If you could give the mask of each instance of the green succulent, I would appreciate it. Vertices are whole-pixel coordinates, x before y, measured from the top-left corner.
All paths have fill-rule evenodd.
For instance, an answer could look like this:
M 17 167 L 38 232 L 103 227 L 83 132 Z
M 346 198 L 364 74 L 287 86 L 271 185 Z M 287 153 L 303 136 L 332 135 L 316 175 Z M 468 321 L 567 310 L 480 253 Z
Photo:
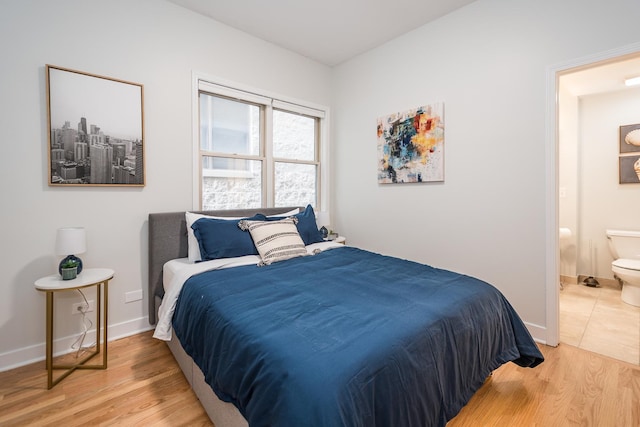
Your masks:
M 61 267 L 62 268 L 66 269 L 67 268 L 73 268 L 78 267 L 79 263 L 78 261 L 72 260 L 68 260 L 64 262 Z

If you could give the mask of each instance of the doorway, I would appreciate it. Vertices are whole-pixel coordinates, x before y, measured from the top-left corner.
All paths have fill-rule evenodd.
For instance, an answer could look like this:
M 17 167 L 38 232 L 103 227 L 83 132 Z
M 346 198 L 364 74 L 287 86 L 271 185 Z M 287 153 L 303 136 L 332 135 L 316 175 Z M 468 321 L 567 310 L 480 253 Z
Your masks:
M 624 186 L 618 183 L 618 126 L 640 122 L 640 91 L 640 87 L 631 88 L 624 85 L 625 78 L 640 76 L 640 54 L 636 46 L 625 53 L 612 52 L 594 60 L 578 61 L 555 71 L 557 94 L 555 139 L 557 170 L 555 189 L 557 246 L 554 252 L 558 255 L 556 266 L 561 285 L 553 287 L 557 298 L 558 341 L 631 363 L 640 364 L 640 309 L 624 304 L 620 299 L 620 287 L 610 270 L 611 259 L 605 234 L 607 228 L 640 226 L 631 213 L 625 218 L 624 209 L 612 210 L 615 205 L 624 205 L 631 192 L 637 199 L 640 192 L 640 185 Z M 639 104 L 635 107 L 624 106 L 630 99 Z

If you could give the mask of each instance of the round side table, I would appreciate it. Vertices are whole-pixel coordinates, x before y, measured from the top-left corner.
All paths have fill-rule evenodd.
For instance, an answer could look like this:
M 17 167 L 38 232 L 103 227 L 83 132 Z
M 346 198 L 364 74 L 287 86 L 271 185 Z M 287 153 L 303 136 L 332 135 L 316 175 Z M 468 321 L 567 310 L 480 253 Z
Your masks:
M 107 367 L 108 284 L 114 275 L 114 270 L 106 268 L 86 268 L 73 280 L 63 280 L 59 274 L 44 277 L 35 281 L 35 288 L 46 293 L 46 362 L 48 378 L 47 386 L 49 390 L 70 374 L 77 369 L 106 369 Z M 54 308 L 54 294 L 58 292 L 74 290 L 96 286 L 96 349 L 76 364 L 53 365 L 53 330 Z M 85 363 L 101 352 L 101 338 L 103 343 L 102 356 L 102 363 L 89 365 Z M 54 380 L 52 370 L 64 369 L 67 370 Z M 104 325 L 101 337 L 101 320 Z

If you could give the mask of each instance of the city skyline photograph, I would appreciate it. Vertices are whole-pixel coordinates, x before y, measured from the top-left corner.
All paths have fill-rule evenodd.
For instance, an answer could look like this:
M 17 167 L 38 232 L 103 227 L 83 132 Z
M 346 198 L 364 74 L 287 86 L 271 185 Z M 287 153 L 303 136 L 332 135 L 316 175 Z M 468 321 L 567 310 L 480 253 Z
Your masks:
M 143 93 L 143 85 L 68 69 L 47 65 L 48 124 L 49 128 L 49 185 L 126 185 L 145 186 L 144 159 Z

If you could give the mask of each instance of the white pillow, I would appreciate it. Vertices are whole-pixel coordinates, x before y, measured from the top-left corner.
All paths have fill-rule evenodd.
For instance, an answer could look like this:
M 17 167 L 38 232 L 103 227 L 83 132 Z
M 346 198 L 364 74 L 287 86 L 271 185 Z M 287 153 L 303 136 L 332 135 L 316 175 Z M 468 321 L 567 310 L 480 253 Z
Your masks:
M 277 221 L 261 221 L 241 220 L 238 225 L 242 230 L 249 231 L 262 260 L 259 265 L 268 265 L 275 262 L 308 255 L 308 253 L 296 227 L 297 218 L 292 217 Z
M 194 263 L 202 259 L 201 255 L 198 241 L 191 226 L 195 222 L 199 219 L 204 218 L 222 219 L 229 220 L 238 220 L 244 217 L 226 217 L 214 216 L 199 214 L 191 212 L 186 212 L 185 215 L 188 239 L 188 258 L 189 262 Z
M 298 208 L 295 209 L 288 212 L 271 215 L 266 216 L 269 218 L 276 217 L 286 217 L 295 215 L 301 212 L 300 211 Z

